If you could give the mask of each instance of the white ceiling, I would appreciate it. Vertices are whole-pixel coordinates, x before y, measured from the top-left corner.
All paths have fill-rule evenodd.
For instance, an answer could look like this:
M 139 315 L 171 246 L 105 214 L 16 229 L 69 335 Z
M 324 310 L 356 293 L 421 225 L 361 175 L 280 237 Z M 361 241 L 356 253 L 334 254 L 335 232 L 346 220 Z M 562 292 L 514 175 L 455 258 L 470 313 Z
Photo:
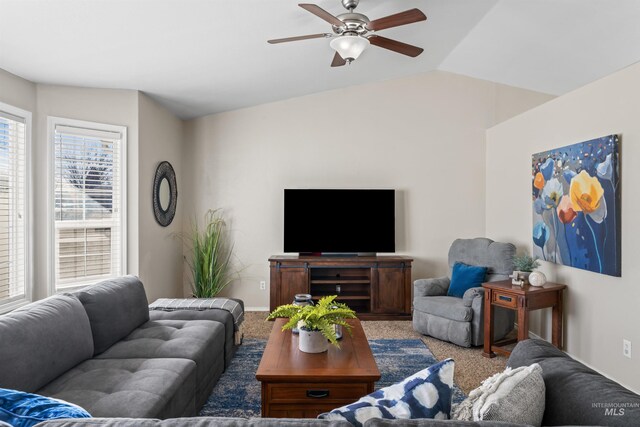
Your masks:
M 562 94 L 640 60 L 640 0 L 362 0 L 357 10 L 373 19 L 415 7 L 420 8 L 428 17 L 427 21 L 381 31 L 381 35 L 423 47 L 426 52 L 414 59 L 372 46 L 351 66 L 330 68 L 333 53 L 326 38 L 273 45 L 266 44 L 267 39 L 326 32 L 330 31 L 329 24 L 297 6 L 298 1 L 264 0 L 0 0 L 0 68 L 35 82 L 106 88 L 136 89 L 148 93 L 182 118 L 189 118 L 337 88 L 417 74 L 439 69 L 552 94 Z M 335 15 L 344 11 L 338 0 L 310 0 Z

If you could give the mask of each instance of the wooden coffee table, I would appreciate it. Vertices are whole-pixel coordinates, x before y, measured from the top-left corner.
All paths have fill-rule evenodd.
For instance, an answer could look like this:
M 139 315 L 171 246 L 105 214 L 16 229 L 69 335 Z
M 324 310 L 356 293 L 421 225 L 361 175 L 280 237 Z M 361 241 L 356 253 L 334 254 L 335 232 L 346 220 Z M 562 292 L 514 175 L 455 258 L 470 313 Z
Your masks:
M 341 348 L 330 345 L 327 352 L 316 354 L 302 353 L 298 348 L 298 336 L 289 331 L 282 332 L 281 328 L 285 323 L 285 319 L 276 319 L 255 377 L 262 383 L 262 417 L 295 418 L 314 418 L 321 413 L 356 401 L 361 397 L 374 391 L 374 382 L 380 379 L 380 373 L 359 320 L 354 319 L 348 321 L 352 326 L 352 336 L 345 332 L 340 342 Z

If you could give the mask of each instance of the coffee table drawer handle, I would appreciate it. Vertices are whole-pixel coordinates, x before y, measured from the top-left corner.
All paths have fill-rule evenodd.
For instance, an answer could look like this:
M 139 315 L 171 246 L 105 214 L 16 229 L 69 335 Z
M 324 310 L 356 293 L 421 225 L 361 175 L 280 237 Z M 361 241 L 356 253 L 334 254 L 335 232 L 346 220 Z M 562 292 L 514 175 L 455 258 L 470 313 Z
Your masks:
M 512 298 L 510 297 L 500 295 L 498 298 L 503 301 L 511 302 L 512 300 Z
M 329 390 L 307 390 L 306 393 L 307 397 L 312 398 L 325 398 L 329 396 Z

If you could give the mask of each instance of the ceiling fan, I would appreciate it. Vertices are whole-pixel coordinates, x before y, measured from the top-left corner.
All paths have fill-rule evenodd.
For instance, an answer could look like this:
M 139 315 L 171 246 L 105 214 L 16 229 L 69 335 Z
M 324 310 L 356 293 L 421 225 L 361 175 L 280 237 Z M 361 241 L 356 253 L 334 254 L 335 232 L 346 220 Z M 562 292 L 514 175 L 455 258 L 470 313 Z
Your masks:
M 412 57 L 416 57 L 422 53 L 424 49 L 374 34 L 381 30 L 427 20 L 426 16 L 418 9 L 412 9 L 375 20 L 371 20 L 363 14 L 354 12 L 360 0 L 341 0 L 342 4 L 349 12 L 335 16 L 314 4 L 301 3 L 299 6 L 331 24 L 333 32 L 269 40 L 268 43 L 273 44 L 318 38 L 332 38 L 330 46 L 336 51 L 331 66 L 336 67 L 348 64 L 357 59 L 360 55 L 370 44 Z

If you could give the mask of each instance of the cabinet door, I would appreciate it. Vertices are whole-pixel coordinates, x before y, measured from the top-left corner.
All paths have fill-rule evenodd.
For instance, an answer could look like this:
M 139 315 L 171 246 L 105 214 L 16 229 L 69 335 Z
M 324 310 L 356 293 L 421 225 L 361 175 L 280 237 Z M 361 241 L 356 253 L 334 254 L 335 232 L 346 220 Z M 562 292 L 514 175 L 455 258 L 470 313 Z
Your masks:
M 402 265 L 381 265 L 376 268 L 373 281 L 372 310 L 375 313 L 398 314 L 406 314 L 410 312 L 410 289 L 408 285 L 410 281 L 410 268 Z
M 297 266 L 280 265 L 273 267 L 271 285 L 272 288 L 270 306 L 272 312 L 278 305 L 289 304 L 293 301 L 295 294 L 302 293 L 309 293 L 309 288 L 308 269 L 304 266 Z M 272 280 L 274 275 L 276 280 Z

